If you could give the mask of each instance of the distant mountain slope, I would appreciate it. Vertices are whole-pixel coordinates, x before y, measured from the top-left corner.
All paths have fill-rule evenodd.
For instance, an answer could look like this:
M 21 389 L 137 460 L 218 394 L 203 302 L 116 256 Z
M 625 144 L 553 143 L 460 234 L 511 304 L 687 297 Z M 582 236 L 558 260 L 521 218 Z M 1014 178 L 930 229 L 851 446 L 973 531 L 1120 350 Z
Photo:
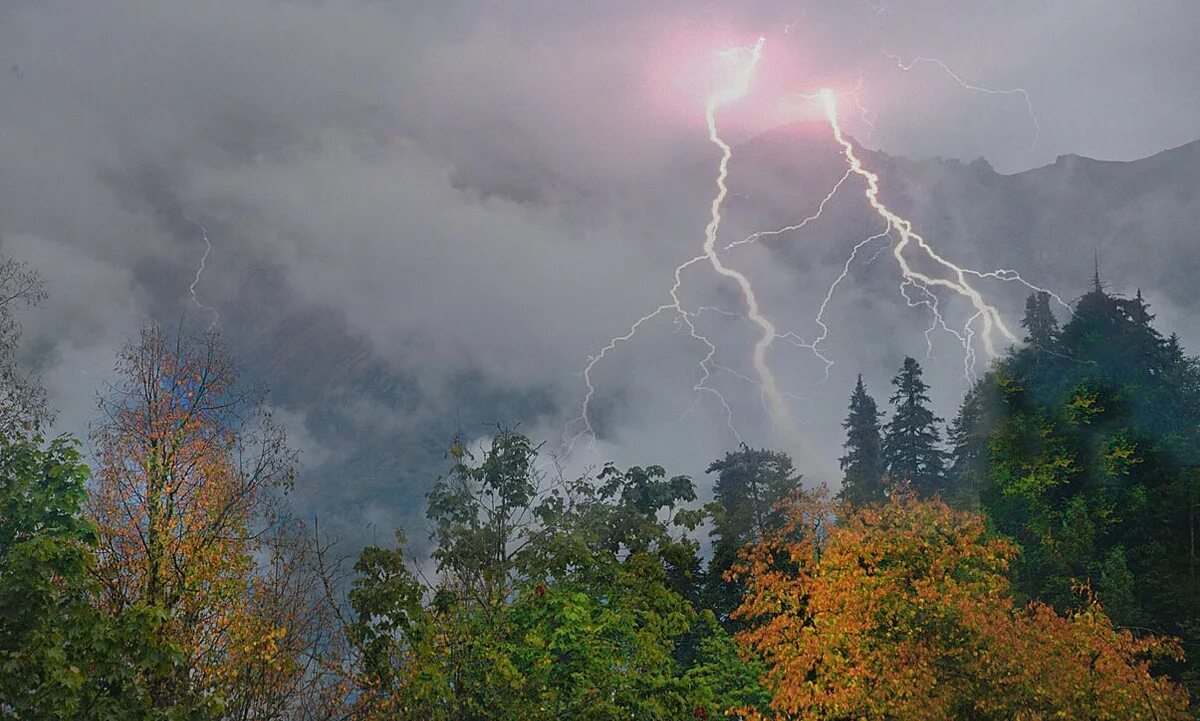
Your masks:
M 1129 163 L 1063 156 L 1051 165 L 1011 175 L 997 174 L 986 161 L 911 160 L 864 149 L 862 158 L 880 177 L 885 201 L 912 219 L 917 229 L 952 260 L 981 269 L 1009 268 L 1071 300 L 1086 291 L 1097 254 L 1105 281 L 1117 292 L 1143 288 L 1169 330 L 1180 330 L 1190 351 L 1200 352 L 1200 232 L 1200 141 Z M 444 444 L 458 422 L 472 431 L 497 420 L 553 418 L 555 399 L 489 387 L 483 379 L 467 379 L 443 413 L 416 418 L 412 426 L 373 425 L 371 406 L 397 413 L 423 407 L 418 386 L 364 351 L 349 365 L 324 364 L 300 349 L 272 371 L 278 400 L 307 414 L 317 441 L 334 452 L 310 471 L 313 505 L 337 508 L 342 519 L 364 518 L 350 536 L 363 533 L 368 522 L 405 520 L 412 531 L 420 528 L 424 492 L 439 472 Z M 831 469 L 841 443 L 840 417 L 855 374 L 862 371 L 883 408 L 890 390 L 887 383 L 904 354 L 922 355 L 928 312 L 907 308 L 897 294 L 896 266 L 879 246 L 858 260 L 830 305 L 827 355 L 836 362 L 827 382 L 819 383 L 819 365 L 803 351 L 777 350 L 775 358 L 785 384 L 808 399 L 795 407 L 817 447 L 829 449 L 829 458 L 798 464 L 815 480 L 837 483 L 839 476 L 818 477 L 817 469 Z M 803 124 L 779 128 L 738 146 L 731 169 L 725 244 L 755 230 L 794 224 L 811 213 L 846 170 L 825 125 Z M 765 261 L 791 270 L 786 294 L 768 293 L 764 303 L 785 328 L 813 338 L 812 315 L 856 242 L 883 229 L 862 198 L 862 182 L 851 178 L 828 205 L 824 217 L 804 230 L 761 241 L 769 250 L 738 248 L 728 255 L 735 265 L 753 270 Z M 950 417 L 965 388 L 960 352 L 940 339 L 926 367 L 940 414 Z M 1001 306 L 1016 334 L 1027 288 L 985 281 L 989 299 Z M 311 319 L 280 319 L 280 332 L 269 336 L 269 356 L 279 359 L 279 346 L 298 346 L 288 326 L 309 326 Z M 680 178 L 694 197 L 703 198 L 711 181 L 704 171 Z M 953 318 L 957 301 L 949 298 L 944 307 Z M 729 308 L 740 308 L 737 296 L 728 295 Z M 343 337 L 339 348 L 356 345 Z
M 274 402 L 310 451 L 297 491 L 301 513 L 321 513 L 324 524 L 353 543 L 388 539 L 391 525 L 404 524 L 414 539 L 423 539 L 424 494 L 444 468 L 444 450 L 456 430 L 471 436 L 486 433 L 490 423 L 521 421 L 526 430 L 553 426 L 578 412 L 578 380 L 566 392 L 557 387 L 501 387 L 488 376 L 484 358 L 443 391 L 426 388 L 414 369 L 382 354 L 338 309 L 300 299 L 271 257 L 256 257 L 254 240 L 231 223 L 217 230 L 226 277 L 213 270 L 211 279 L 226 280 L 221 325 L 250 378 L 269 381 Z M 1063 156 L 1052 165 L 1006 176 L 995 172 L 985 161 L 912 160 L 863 149 L 862 159 L 880 177 L 883 197 L 949 258 L 980 269 L 1010 268 L 1072 300 L 1086 290 L 1096 252 L 1104 279 L 1116 293 L 1141 287 L 1160 317 L 1159 328 L 1180 331 L 1190 352 L 1200 352 L 1200 197 L 1200 141 L 1129 163 Z M 898 272 L 879 243 L 858 258 L 829 304 L 824 352 L 836 363 L 823 383 L 823 366 L 808 351 L 780 346 L 770 356 L 783 386 L 797 396 L 794 410 L 814 447 L 824 449 L 826 459 L 796 459 L 811 481 L 837 484 L 836 459 L 842 440 L 839 423 L 856 373 L 864 373 L 869 390 L 885 409 L 890 380 L 904 355 L 924 356 L 928 310 L 909 308 L 897 293 Z M 731 250 L 727 261 L 762 282 L 762 307 L 786 329 L 810 340 L 819 331 L 812 318 L 854 244 L 883 228 L 862 199 L 862 182 L 851 177 L 810 227 Z M 811 123 L 781 127 L 736 146 L 721 246 L 758 230 L 792 225 L 809 216 L 846 170 L 826 125 Z M 665 247 L 662 294 L 669 287 L 671 258 L 686 259 L 697 249 L 712 184 L 711 164 L 666 169 L 658 191 L 681 201 L 654 209 Z M 924 362 L 938 412 L 950 417 L 964 390 L 962 354 L 946 336 L 935 336 L 934 352 Z M 647 368 L 645 353 L 626 351 L 612 360 L 598 406 L 616 427 L 635 415 L 629 405 L 651 402 L 619 384 Z M 737 292 L 697 268 L 686 290 L 687 300 L 742 310 Z M 188 264 L 169 274 L 157 266 L 138 271 L 141 282 L 163 298 L 177 298 L 196 269 Z M 990 281 L 980 284 L 1016 330 L 1027 288 Z M 726 376 L 740 422 L 761 428 L 762 407 L 754 390 Z M 134 183 L 135 209 L 169 223 L 179 208 L 145 190 L 163 183 Z M 722 363 L 746 364 L 752 339 L 734 324 L 722 350 Z M 671 472 L 693 473 L 704 488 L 703 467 L 726 448 L 714 447 Z M 665 371 L 687 374 L 686 355 L 650 358 Z M 180 242 L 196 247 L 195 227 L 177 220 Z M 963 321 L 962 301 L 947 297 L 944 309 L 952 320 Z M 630 201 L 652 204 L 653 193 L 631 188 Z M 569 349 L 583 362 L 600 345 Z M 671 448 L 635 462 L 663 463 Z M 174 306 L 162 316 L 178 319 Z M 634 435 L 643 428 L 616 428 Z
M 1141 286 L 1181 309 L 1194 309 L 1200 301 L 1195 280 L 1200 270 L 1200 140 L 1146 158 L 1127 162 L 1097 160 L 1074 155 L 1059 156 L 1054 164 L 1010 175 L 997 174 L 983 159 L 968 163 L 937 159 L 916 161 L 865 150 L 864 160 L 881 178 L 884 199 L 913 220 L 920 233 L 958 258 L 979 267 L 1011 267 L 1065 293 L 1079 293 L 1090 274 L 1094 252 L 1099 258 L 1102 274 L 1118 286 Z M 774 168 L 767 177 L 754 176 L 769 204 L 744 210 L 767 217 L 784 217 L 785 197 L 809 204 L 834 183 L 843 171 L 827 129 L 809 123 L 777 129 L 746 143 L 739 160 L 742 165 L 764 164 Z M 840 204 L 843 222 L 860 231 L 874 225 L 868 209 L 861 203 L 857 211 Z M 790 177 L 795 178 L 796 193 L 760 186 Z M 769 244 L 781 251 L 787 244 L 786 238 Z M 862 192 L 860 184 L 849 194 L 857 201 Z M 798 213 L 790 199 L 792 218 Z

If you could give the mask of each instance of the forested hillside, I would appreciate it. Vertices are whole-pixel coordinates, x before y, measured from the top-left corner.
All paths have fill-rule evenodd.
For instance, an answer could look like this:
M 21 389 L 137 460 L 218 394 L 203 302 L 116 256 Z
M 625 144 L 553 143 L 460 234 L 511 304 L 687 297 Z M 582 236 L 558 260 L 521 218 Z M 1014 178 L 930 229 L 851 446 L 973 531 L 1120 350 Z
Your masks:
M 813 719 L 1188 719 L 1200 684 L 1200 585 L 1197 579 L 1196 535 L 1200 504 L 1200 365 L 1174 336 L 1161 337 L 1145 300 L 1106 294 L 1099 277 L 1061 325 L 1044 293 L 1030 296 L 1023 324 L 1028 336 L 976 382 L 949 425 L 932 410 L 919 362 L 903 358 L 882 410 L 860 377 L 845 416 L 844 479 L 801 479 L 787 454 L 759 448 L 713 449 L 710 503 L 699 502 L 696 480 L 655 465 L 601 467 L 575 478 L 521 430 L 499 426 L 482 445 L 448 438 L 445 467 L 426 498 L 430 557 L 412 556 L 403 530 L 348 557 L 312 519 L 295 519 L 287 509 L 298 460 L 261 389 L 243 383 L 229 349 L 214 332 L 193 336 L 149 324 L 116 360 L 117 380 L 103 388 L 86 458 L 78 439 L 44 437 L 51 415 L 37 386 L 12 362 L 20 333 L 13 312 L 43 298 L 39 276 L 11 260 L 5 267 L 3 435 L 0 439 L 0 718 L 13 719 Z

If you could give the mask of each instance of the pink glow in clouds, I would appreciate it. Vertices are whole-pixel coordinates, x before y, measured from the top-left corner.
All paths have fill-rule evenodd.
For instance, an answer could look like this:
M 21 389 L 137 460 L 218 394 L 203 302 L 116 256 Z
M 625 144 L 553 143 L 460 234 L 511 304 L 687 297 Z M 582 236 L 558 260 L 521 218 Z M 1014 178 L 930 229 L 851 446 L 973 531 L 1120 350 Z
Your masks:
M 681 24 L 660 38 L 646 55 L 644 106 L 652 123 L 703 131 L 705 124 L 704 110 L 708 97 L 735 84 L 759 37 L 765 38 L 759 61 L 745 93 L 735 101 L 723 104 L 719 111 L 723 130 L 736 135 L 753 135 L 780 124 L 803 119 L 821 119 L 821 112 L 810 102 L 803 102 L 800 95 L 814 93 L 819 87 L 830 86 L 840 93 L 850 86 L 839 78 L 812 77 L 806 70 L 804 49 L 796 44 L 796 35 L 777 32 L 761 35 L 714 25 Z

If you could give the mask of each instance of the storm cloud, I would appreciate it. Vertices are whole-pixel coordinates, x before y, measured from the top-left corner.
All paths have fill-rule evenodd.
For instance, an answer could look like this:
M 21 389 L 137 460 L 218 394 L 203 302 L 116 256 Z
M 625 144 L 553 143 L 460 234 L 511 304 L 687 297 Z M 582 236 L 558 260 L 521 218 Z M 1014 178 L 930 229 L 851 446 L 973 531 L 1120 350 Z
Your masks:
M 1200 101 L 1199 5 L 1194 2 L 750 2 L 319 2 L 247 0 L 166 3 L 98 0 L 6 3 L 0 15 L 0 249 L 40 268 L 53 298 L 26 318 L 29 357 L 50 390 L 62 429 L 83 434 L 115 349 L 147 316 L 205 326 L 211 318 L 189 295 L 208 232 L 214 246 L 196 290 L 252 377 L 266 381 L 307 460 L 297 502 L 351 530 L 415 523 L 450 434 L 486 435 L 489 423 L 519 423 L 554 446 L 583 398 L 582 366 L 609 339 L 664 300 L 673 268 L 699 248 L 712 190 L 714 151 L 703 133 L 702 94 L 687 64 L 764 34 L 767 51 L 752 113 L 730 111 L 729 130 L 741 153 L 732 177 L 730 236 L 803 218 L 841 174 L 821 130 L 791 125 L 794 95 L 823 86 L 856 90 L 863 112 L 846 108 L 848 130 L 892 171 L 897 201 L 966 261 L 1010 265 L 1077 294 L 1086 280 L 1068 257 L 1045 263 L 1052 227 L 1076 228 L 1081 219 L 1059 208 L 984 240 L 974 230 L 1011 206 L 986 188 L 1034 167 L 1062 168 L 1066 154 L 1126 162 L 1195 140 Z M 721 407 L 693 395 L 697 346 L 665 318 L 597 369 L 597 453 L 572 460 L 659 463 L 693 474 L 734 442 Z M 811 353 L 773 355 L 803 429 L 820 453 L 798 461 L 811 480 L 833 480 L 842 404 L 854 372 L 866 373 L 878 397 L 903 354 L 925 355 L 927 317 L 900 304 L 886 257 L 854 273 L 837 297 L 838 322 L 855 331 L 831 333 L 829 349 L 838 364 L 827 382 Z M 852 193 L 838 198 L 812 236 L 748 250 L 736 258 L 763 288 L 764 304 L 783 325 L 811 339 L 815 306 L 844 261 L 847 244 L 872 231 Z M 1093 237 L 1122 220 L 1154 233 L 1152 208 L 1168 205 L 1170 218 L 1196 216 L 1194 175 L 1175 174 L 1176 182 L 1082 234 Z M 729 397 L 739 431 L 751 444 L 773 443 L 755 388 L 729 374 L 714 382 Z M 954 342 L 940 336 L 930 365 L 940 407 L 948 414 L 965 386 Z M 1186 334 L 1189 302 L 1169 274 L 1149 268 L 1133 278 Z M 717 314 L 703 322 L 722 342 L 717 361 L 742 372 L 754 333 L 742 322 Z M 932 63 L 901 70 L 886 54 L 937 57 L 974 85 L 1027 91 L 1038 115 L 1038 137 L 1020 97 L 966 91 Z M 703 273 L 688 274 L 688 301 L 737 311 L 738 295 Z M 1115 270 L 1130 271 L 1112 235 L 1101 239 Z M 1019 312 L 1021 292 L 999 291 L 1007 312 Z M 1047 179 L 1053 187 L 1076 187 L 1080 174 Z M 961 158 L 963 164 L 893 160 L 901 158 Z

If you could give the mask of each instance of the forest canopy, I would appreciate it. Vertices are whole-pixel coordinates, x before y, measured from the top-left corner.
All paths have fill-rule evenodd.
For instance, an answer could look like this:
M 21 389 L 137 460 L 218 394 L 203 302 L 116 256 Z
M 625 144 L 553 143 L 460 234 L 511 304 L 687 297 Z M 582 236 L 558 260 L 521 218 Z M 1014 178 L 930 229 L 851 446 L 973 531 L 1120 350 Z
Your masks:
M 1200 512 L 1200 365 L 1175 336 L 1162 337 L 1143 298 L 1111 296 L 1097 281 L 1061 325 L 1044 293 L 1028 298 L 1024 339 L 971 386 L 950 424 L 935 415 L 919 361 L 903 358 L 883 409 L 860 378 L 850 394 L 837 494 L 797 473 L 787 453 L 759 448 L 715 449 L 707 471 L 712 499 L 702 503 L 696 480 L 658 465 L 604 466 L 569 477 L 542 446 L 516 428 L 499 426 L 478 446 L 450 439 L 444 475 L 432 480 L 427 498 L 428 544 L 410 545 L 404 533 L 344 557 L 318 525 L 290 515 L 288 495 L 299 461 L 260 388 L 243 381 L 232 353 L 215 332 L 187 335 L 150 322 L 116 359 L 116 380 L 103 389 L 88 445 L 68 436 L 48 437 L 52 415 L 38 386 L 15 363 L 20 331 L 13 312 L 44 297 L 37 273 L 10 261 L 0 276 L 9 286 L 0 334 L 0 719 L 887 719 L 1188 719 L 1200 684 L 1200 592 L 1195 541 Z

